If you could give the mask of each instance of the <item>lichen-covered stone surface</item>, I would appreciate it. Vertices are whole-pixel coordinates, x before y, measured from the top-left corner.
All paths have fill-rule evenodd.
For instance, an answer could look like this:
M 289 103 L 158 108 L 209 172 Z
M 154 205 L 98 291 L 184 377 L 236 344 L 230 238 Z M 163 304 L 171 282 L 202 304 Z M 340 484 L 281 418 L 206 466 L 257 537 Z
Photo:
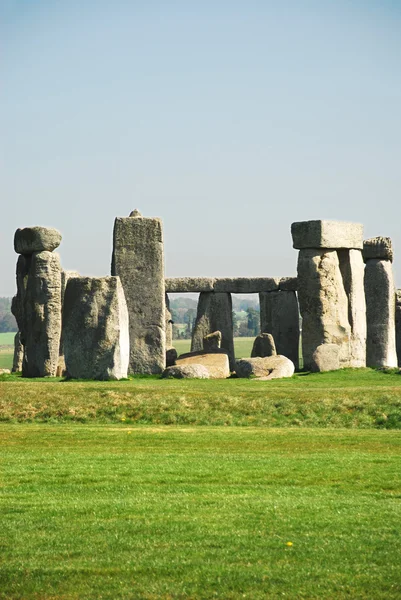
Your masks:
M 376 258 L 380 258 L 378 259 L 393 261 L 393 250 L 391 238 L 387 237 L 377 236 L 379 237 L 372 238 L 365 240 L 363 244 L 363 257 L 365 261 L 369 259 Z
M 61 270 L 59 256 L 49 251 L 32 254 L 25 288 L 25 282 L 20 285 L 20 289 L 26 289 L 23 293 L 23 326 L 21 330 L 21 340 L 24 345 L 24 357 L 22 371 L 23 377 L 42 377 L 55 376 L 58 362 L 61 330 Z
M 61 233 L 57 229 L 35 226 L 16 230 L 14 238 L 14 248 L 16 253 L 28 255 L 38 252 L 47 251 L 51 252 L 57 248 L 60 244 L 62 239 Z
M 128 313 L 123 289 L 118 277 L 106 277 L 100 278 L 81 277 L 68 279 L 64 298 L 63 327 L 64 354 L 67 376 L 72 378 L 105 380 L 112 379 L 119 379 L 127 377 L 129 358 L 129 346 Z
M 231 295 L 227 293 L 204 292 L 200 294 L 198 303 L 196 320 L 192 335 L 191 351 L 201 351 L 203 348 L 203 341 L 206 336 L 215 331 L 220 331 L 222 336 L 221 344 L 221 348 L 226 350 L 228 354 L 230 362 L 230 367 L 233 368 L 235 363 L 232 316 L 232 302 Z
M 166 278 L 165 283 L 166 293 L 189 293 L 206 292 L 213 291 L 214 281 L 216 280 L 213 278 L 199 277 L 178 277 L 176 278 Z
M 366 315 L 366 306 L 364 286 L 364 277 L 365 267 L 362 256 L 361 250 L 350 249 L 352 250 L 339 250 L 338 252 L 340 269 L 348 301 L 348 320 L 351 328 L 349 365 L 350 367 L 359 368 L 366 366 L 366 338 L 367 334 Z
M 310 221 L 296 222 L 291 225 L 291 232 L 293 240 L 293 247 L 297 249 L 337 249 L 344 248 L 348 249 L 352 248 L 363 249 L 363 224 L 337 221 L 313 220 Z
M 129 316 L 130 348 L 129 372 L 140 374 L 155 374 L 162 373 L 165 367 L 165 352 L 166 348 L 165 331 L 165 290 L 162 224 L 160 219 L 137 216 L 123 218 L 116 218 L 114 227 L 113 242 L 112 274 L 120 277 L 126 298 Z
M 203 365 L 208 371 L 210 379 L 224 379 L 230 376 L 230 369 L 228 355 L 223 351 L 211 353 L 205 353 L 201 352 L 193 352 L 184 354 L 179 356 L 176 361 L 176 366 L 189 365 Z
M 273 356 L 277 354 L 276 348 L 273 336 L 269 333 L 262 333 L 255 338 L 253 346 L 251 353 L 251 357 L 266 357 Z
M 291 360 L 284 356 L 278 355 L 263 358 L 259 357 L 241 359 L 236 361 L 236 368 L 235 368 L 237 377 L 243 378 L 254 377 L 259 379 L 268 380 L 286 377 L 292 377 L 295 371 L 295 367 Z
M 239 294 L 265 292 L 277 290 L 279 286 L 279 278 L 259 277 L 248 278 L 244 277 L 239 277 L 235 278 L 215 278 L 213 288 L 215 292 L 223 292 Z
M 391 368 L 397 366 L 395 323 L 395 291 L 391 261 L 378 259 L 368 259 L 366 262 L 364 279 L 367 317 L 367 347 L 366 362 L 368 367 L 386 367 Z
M 312 362 L 311 371 L 316 372 L 321 372 L 337 370 L 340 368 L 339 353 L 339 347 L 335 344 L 326 343 L 321 345 L 317 347 L 313 354 L 313 360 Z
M 299 310 L 297 297 L 295 291 L 285 291 L 283 290 L 266 293 L 259 293 L 261 332 L 272 334 L 278 354 L 288 357 L 298 368 L 299 361 L 299 338 L 300 334 L 299 325 Z
M 181 365 L 170 366 L 165 369 L 162 375 L 163 378 L 192 379 L 194 378 L 199 379 L 209 379 L 210 377 L 208 369 L 204 365 L 200 364 L 187 364 Z
M 338 345 L 340 367 L 350 366 L 350 347 L 351 329 L 348 318 L 348 301 L 340 268 L 338 254 L 335 250 L 304 249 L 299 252 L 298 263 L 298 297 L 301 315 L 303 319 L 302 332 L 302 344 L 304 365 L 305 369 L 310 370 L 314 364 L 313 355 L 317 347 L 326 343 Z

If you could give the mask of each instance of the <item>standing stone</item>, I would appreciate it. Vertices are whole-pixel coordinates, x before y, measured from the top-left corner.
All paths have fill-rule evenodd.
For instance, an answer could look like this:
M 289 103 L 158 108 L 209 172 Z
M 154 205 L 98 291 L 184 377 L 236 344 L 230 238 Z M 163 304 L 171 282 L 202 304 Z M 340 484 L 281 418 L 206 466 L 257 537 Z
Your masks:
M 19 331 L 15 334 L 14 341 L 14 350 L 13 363 L 12 372 L 21 372 L 22 368 L 24 352 L 24 348 L 21 342 L 21 335 Z
M 126 378 L 129 360 L 129 345 L 128 312 L 123 289 L 118 277 L 104 277 L 100 278 L 81 277 L 68 279 L 64 298 L 63 327 L 64 353 L 67 375 L 72 378 L 105 380 Z
M 165 328 L 166 346 L 166 350 L 167 350 L 173 347 L 173 322 L 171 313 L 170 308 L 170 304 L 168 294 L 165 294 Z
M 233 371 L 235 364 L 235 359 L 233 333 L 232 312 L 232 303 L 231 294 L 227 293 L 201 292 L 199 297 L 196 320 L 192 336 L 191 351 L 199 351 L 203 349 L 203 341 L 206 336 L 218 330 L 222 334 L 221 348 L 226 350 L 228 354 L 230 367 Z
M 357 368 L 366 367 L 366 338 L 367 334 L 366 315 L 366 305 L 364 287 L 364 277 L 365 267 L 361 251 L 357 249 L 338 250 L 339 262 L 345 290 L 348 300 L 348 319 L 351 329 L 349 366 Z
M 263 333 L 255 338 L 253 346 L 251 353 L 251 357 L 266 357 L 273 356 L 277 354 L 276 348 L 273 336 L 269 333 Z
M 165 334 L 165 297 L 164 260 L 162 226 L 160 219 L 142 217 L 138 211 L 133 211 L 132 216 L 125 218 L 116 218 L 114 226 L 112 266 L 112 274 L 120 277 L 127 303 L 129 317 L 130 351 L 129 371 L 132 373 L 147 374 L 163 373 L 166 359 L 165 352 L 166 345 Z
M 298 367 L 299 359 L 299 338 L 300 334 L 299 325 L 299 312 L 297 296 L 294 291 L 284 291 L 263 292 L 259 294 L 260 311 L 261 333 L 268 333 L 272 334 L 275 344 L 277 353 L 288 358 Z
M 16 319 L 20 334 L 21 342 L 24 345 L 26 336 L 25 335 L 24 304 L 29 271 L 31 263 L 31 256 L 21 256 L 18 257 L 16 271 L 17 293 L 13 298 L 12 301 L 11 311 Z
M 322 344 L 335 344 L 339 346 L 339 361 L 340 367 L 350 366 L 350 344 L 351 330 L 348 318 L 348 301 L 340 269 L 338 254 L 335 250 L 315 249 L 303 249 L 299 251 L 298 264 L 298 298 L 303 321 L 302 332 L 302 342 L 304 367 L 309 370 L 314 367 L 313 355 L 318 346 Z
M 21 340 L 24 345 L 24 358 L 22 372 L 23 377 L 42 377 L 55 376 L 58 362 L 61 330 L 61 271 L 59 255 L 47 251 L 32 254 L 23 301 L 23 326 L 21 330 Z
M 365 290 L 367 314 L 367 349 L 366 362 L 368 367 L 380 368 L 385 367 L 391 368 L 397 366 L 397 359 L 395 337 L 395 292 L 392 265 L 390 261 L 376 258 L 366 260 L 365 275 Z
M 397 290 L 396 295 L 395 323 L 396 331 L 396 348 L 398 363 L 401 368 L 401 290 Z

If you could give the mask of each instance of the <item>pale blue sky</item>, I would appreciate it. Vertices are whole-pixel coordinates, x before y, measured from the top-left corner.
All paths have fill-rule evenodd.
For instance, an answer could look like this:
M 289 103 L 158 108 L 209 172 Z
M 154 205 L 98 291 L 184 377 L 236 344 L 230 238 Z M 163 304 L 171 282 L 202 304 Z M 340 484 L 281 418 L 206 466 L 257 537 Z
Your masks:
M 13 234 L 17 226 L 40 225 L 55 226 L 64 234 L 60 251 L 63 267 L 92 275 L 109 274 L 114 216 L 126 216 L 137 206 L 145 216 L 160 216 L 164 223 L 167 276 L 192 275 L 270 276 L 295 274 L 297 254 L 291 245 L 290 227 L 291 221 L 324 218 L 364 222 L 365 236 L 388 235 L 394 240 L 396 281 L 401 287 L 401 2 L 367 0 L 341 1 L 205 1 L 0 0 L 1 42 L 1 154 L 0 295 L 11 295 L 15 292 Z

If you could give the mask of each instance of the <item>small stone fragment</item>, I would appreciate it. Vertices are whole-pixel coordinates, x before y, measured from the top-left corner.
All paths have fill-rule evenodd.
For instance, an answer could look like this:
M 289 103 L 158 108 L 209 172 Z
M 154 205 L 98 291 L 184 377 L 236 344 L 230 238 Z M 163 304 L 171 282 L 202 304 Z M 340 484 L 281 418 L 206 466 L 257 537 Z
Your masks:
M 162 378 L 171 378 L 184 379 L 188 378 L 193 379 L 209 379 L 209 371 L 204 365 L 200 364 L 188 364 L 182 365 L 170 366 L 166 368 L 162 374 Z
M 340 369 L 339 351 L 339 347 L 334 344 L 322 344 L 318 346 L 313 354 L 313 359 L 311 367 L 311 372 L 320 372 L 331 371 Z
M 166 366 L 169 367 L 175 365 L 176 360 L 178 355 L 176 349 L 172 347 L 166 350 Z
M 206 352 L 212 352 L 217 349 L 221 348 L 222 335 L 220 331 L 216 331 L 207 335 L 203 338 L 203 350 Z
M 266 357 L 273 356 L 277 354 L 274 340 L 273 336 L 269 333 L 262 333 L 255 338 L 251 354 L 251 357 Z
M 57 248 L 60 244 L 62 239 L 61 233 L 56 229 L 37 226 L 15 230 L 14 244 L 15 252 L 19 254 L 29 255 L 38 252 L 47 251 L 51 252 Z

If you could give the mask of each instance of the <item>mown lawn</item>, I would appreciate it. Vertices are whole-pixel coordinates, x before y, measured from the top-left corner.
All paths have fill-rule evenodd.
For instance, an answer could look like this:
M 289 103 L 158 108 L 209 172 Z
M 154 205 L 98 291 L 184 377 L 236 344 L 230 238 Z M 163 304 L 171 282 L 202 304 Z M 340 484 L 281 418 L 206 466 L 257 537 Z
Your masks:
M 310 430 L 246 428 L 87 426 L 86 425 L 0 425 L 1 462 L 0 597 L 6 599 L 227 598 L 363 598 L 388 599 L 401 597 L 401 439 L 399 432 L 382 431 Z

